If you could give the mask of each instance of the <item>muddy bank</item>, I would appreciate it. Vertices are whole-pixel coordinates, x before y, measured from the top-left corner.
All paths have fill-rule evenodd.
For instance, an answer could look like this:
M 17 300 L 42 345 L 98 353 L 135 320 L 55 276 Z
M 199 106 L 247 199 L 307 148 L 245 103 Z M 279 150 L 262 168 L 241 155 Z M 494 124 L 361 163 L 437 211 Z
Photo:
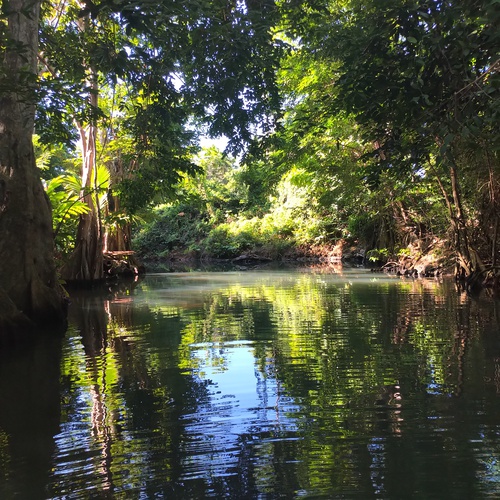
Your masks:
M 443 242 L 434 241 L 424 252 L 421 246 L 417 245 L 410 246 L 396 255 L 389 255 L 382 251 L 372 250 L 368 251 L 362 245 L 342 240 L 333 245 L 299 246 L 289 249 L 277 258 L 273 258 L 258 249 L 252 249 L 233 258 L 223 259 L 201 258 L 191 252 L 187 253 L 177 252 L 164 256 L 145 259 L 142 262 L 147 272 L 165 272 L 183 270 L 193 270 L 205 268 L 224 270 L 238 267 L 261 266 L 280 263 L 292 265 L 297 264 L 304 264 L 311 265 L 315 264 L 330 265 L 351 265 L 368 267 L 375 271 L 411 277 L 432 277 L 444 275 L 452 275 L 454 271 L 454 261 L 451 253 Z

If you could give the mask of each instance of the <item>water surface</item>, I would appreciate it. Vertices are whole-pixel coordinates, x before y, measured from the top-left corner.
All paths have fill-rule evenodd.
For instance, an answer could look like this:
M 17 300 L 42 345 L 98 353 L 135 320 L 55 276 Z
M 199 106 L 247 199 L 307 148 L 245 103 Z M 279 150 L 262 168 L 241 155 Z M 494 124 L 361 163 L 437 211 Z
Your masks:
M 457 291 L 452 282 L 402 280 L 359 270 L 306 269 L 291 271 L 248 271 L 157 274 L 107 293 L 81 293 L 72 295 L 69 330 L 62 340 L 43 339 L 32 348 L 0 355 L 0 498 L 7 498 L 373 498 L 498 498 L 500 494 L 500 347 L 498 302 L 485 295 L 473 298 Z

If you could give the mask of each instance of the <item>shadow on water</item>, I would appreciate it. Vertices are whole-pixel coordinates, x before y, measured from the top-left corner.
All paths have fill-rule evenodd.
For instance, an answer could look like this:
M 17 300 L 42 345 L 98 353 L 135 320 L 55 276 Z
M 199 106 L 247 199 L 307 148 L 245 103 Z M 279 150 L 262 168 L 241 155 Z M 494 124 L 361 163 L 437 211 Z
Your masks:
M 52 465 L 52 456 L 54 449 L 54 436 L 59 432 L 60 416 L 60 369 L 62 336 L 44 333 L 39 335 L 33 334 L 29 343 L 25 342 L 17 345 L 3 346 L 0 352 L 0 498 L 6 499 L 15 498 L 30 499 L 47 498 L 46 490 Z

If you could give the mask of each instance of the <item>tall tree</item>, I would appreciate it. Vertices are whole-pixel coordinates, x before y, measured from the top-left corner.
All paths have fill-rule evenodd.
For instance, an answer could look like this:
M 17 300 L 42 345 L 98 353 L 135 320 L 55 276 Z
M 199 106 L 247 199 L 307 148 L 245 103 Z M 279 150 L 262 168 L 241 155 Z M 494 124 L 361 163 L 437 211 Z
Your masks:
M 36 75 L 38 44 L 38 27 L 40 2 L 29 0 L 3 0 L 0 21 L 0 333 L 35 322 L 63 323 L 65 316 L 63 296 L 58 282 L 53 256 L 54 247 L 50 209 L 36 166 L 32 140 L 36 100 Z
M 115 178 L 122 177 L 121 186 L 115 186 L 112 192 L 126 194 L 134 187 L 135 193 L 152 194 L 176 181 L 180 172 L 194 169 L 188 158 L 189 137 L 186 133 L 188 120 L 192 116 L 204 122 L 212 134 L 228 134 L 234 147 L 251 137 L 251 125 L 265 117 L 267 112 L 277 103 L 274 74 L 280 55 L 280 45 L 273 37 L 276 8 L 273 1 L 229 3 L 221 0 L 214 1 L 165 2 L 155 5 L 142 0 L 110 2 L 106 0 L 99 3 L 62 3 L 53 10 L 42 30 L 43 59 L 46 63 L 46 97 L 40 115 L 47 131 L 55 131 L 60 135 L 62 118 L 98 129 L 93 142 L 94 153 L 84 156 L 82 175 L 96 167 L 84 162 L 97 160 L 97 138 L 102 137 L 106 124 L 98 99 L 103 92 L 119 83 L 125 84 L 128 92 L 117 108 L 129 117 L 125 122 L 136 153 L 113 163 L 115 167 L 125 167 L 129 172 L 118 173 Z M 65 269 L 66 278 L 92 280 L 102 277 L 100 258 L 103 238 L 97 206 L 81 217 L 80 229 L 91 219 L 96 230 L 81 230 L 74 256 Z M 87 182 L 83 184 L 87 194 L 97 187 Z M 94 137 L 87 132 L 85 138 Z
M 495 124 L 498 120 L 500 68 L 500 47 L 497 28 L 500 17 L 497 1 L 456 0 L 447 2 L 400 0 L 381 1 L 377 0 L 340 2 L 327 0 L 301 3 L 290 2 L 291 31 L 302 36 L 302 43 L 320 59 L 337 65 L 337 93 L 331 104 L 331 113 L 346 110 L 354 114 L 366 139 L 375 145 L 372 155 L 379 162 L 378 174 L 397 171 L 406 176 L 417 175 L 435 177 L 447 206 L 460 275 L 469 276 L 483 274 L 494 261 L 491 248 L 497 248 L 496 237 L 487 253 L 478 247 L 480 240 L 486 240 L 492 226 L 497 228 L 498 208 L 490 204 L 490 211 L 496 214 L 484 227 L 480 238 L 475 230 L 478 207 L 467 203 L 467 188 L 473 190 L 483 183 L 498 189 L 496 179 L 499 168 L 497 153 L 499 145 Z M 478 153 L 478 146 L 490 155 L 481 162 L 472 162 L 470 158 Z M 491 201 L 499 196 L 489 196 Z
M 331 227 L 330 236 L 349 235 L 355 237 L 367 251 L 384 248 L 391 254 L 407 246 L 409 242 L 423 237 L 422 228 L 436 228 L 436 211 L 431 209 L 428 200 L 430 195 L 435 195 L 436 190 L 428 180 L 410 170 L 381 168 L 377 142 L 356 121 L 356 115 L 339 108 L 339 63 L 327 57 L 312 53 L 307 46 L 299 46 L 283 65 L 280 75 L 280 82 L 286 109 L 281 129 L 273 136 L 274 151 L 270 158 L 278 168 L 274 167 L 275 172 L 294 165 L 315 174 L 310 177 L 316 184 L 324 224 Z

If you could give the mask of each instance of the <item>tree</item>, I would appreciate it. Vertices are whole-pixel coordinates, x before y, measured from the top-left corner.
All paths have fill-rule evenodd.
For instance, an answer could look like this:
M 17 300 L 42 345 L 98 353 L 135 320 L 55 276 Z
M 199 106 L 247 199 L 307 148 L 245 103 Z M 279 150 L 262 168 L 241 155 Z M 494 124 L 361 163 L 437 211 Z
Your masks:
M 500 16 L 496 1 L 482 3 L 467 0 L 439 3 L 428 1 L 416 3 L 408 0 L 354 2 L 311 2 L 304 5 L 291 4 L 289 16 L 293 23 L 291 30 L 295 36 L 300 35 L 304 47 L 312 52 L 319 61 L 330 62 L 336 69 L 336 94 L 330 101 L 332 114 L 344 111 L 354 114 L 366 141 L 373 143 L 372 156 L 378 164 L 377 178 L 384 172 L 397 172 L 401 177 L 423 176 L 435 179 L 447 208 L 460 275 L 471 276 L 484 273 L 493 262 L 492 254 L 497 242 L 490 240 L 490 249 L 479 248 L 478 243 L 496 224 L 497 215 L 490 217 L 479 240 L 473 236 L 478 207 L 467 203 L 472 200 L 464 188 L 476 189 L 480 184 L 488 184 L 496 191 L 498 135 L 493 124 L 498 120 L 499 86 L 499 49 L 497 27 Z M 490 157 L 473 163 L 470 157 L 479 155 L 477 146 Z M 498 215 L 498 208 L 490 204 L 490 211 Z
M 54 245 L 50 209 L 36 166 L 32 140 L 36 100 L 36 72 L 38 45 L 38 24 L 40 8 L 40 1 L 9 0 L 3 2 L 0 22 L 0 223 L 0 333 L 35 323 L 63 323 L 65 316 L 64 300 L 58 281 L 53 256 Z
M 187 133 L 189 120 L 194 117 L 204 122 L 211 134 L 228 133 L 234 148 L 252 136 L 251 126 L 278 103 L 273 75 L 282 49 L 272 34 L 276 9 L 273 1 L 228 4 L 224 1 L 208 2 L 193 0 L 186 3 L 166 2 L 155 5 L 141 0 L 109 2 L 105 0 L 98 4 L 73 2 L 61 4 L 48 14 L 42 32 L 42 58 L 45 63 L 43 105 L 40 109 L 40 122 L 47 131 L 70 139 L 72 123 L 76 123 L 84 150 L 82 171 L 84 192 L 90 211 L 81 218 L 78 241 L 74 256 L 64 268 L 65 278 L 91 281 L 102 277 L 101 257 L 104 237 L 101 216 L 90 193 L 98 188 L 92 182 L 100 146 L 109 142 L 110 122 L 119 118 L 136 151 L 112 164 L 122 170 L 113 177 L 122 179 L 113 189 L 113 195 L 123 197 L 122 207 L 137 205 L 137 194 L 144 195 L 140 203 L 148 203 L 159 190 L 167 191 L 178 180 L 179 172 L 194 171 L 194 166 L 189 158 L 191 139 Z M 127 90 L 117 105 L 114 115 L 106 115 L 101 104 L 102 94 L 112 95 L 119 84 Z

